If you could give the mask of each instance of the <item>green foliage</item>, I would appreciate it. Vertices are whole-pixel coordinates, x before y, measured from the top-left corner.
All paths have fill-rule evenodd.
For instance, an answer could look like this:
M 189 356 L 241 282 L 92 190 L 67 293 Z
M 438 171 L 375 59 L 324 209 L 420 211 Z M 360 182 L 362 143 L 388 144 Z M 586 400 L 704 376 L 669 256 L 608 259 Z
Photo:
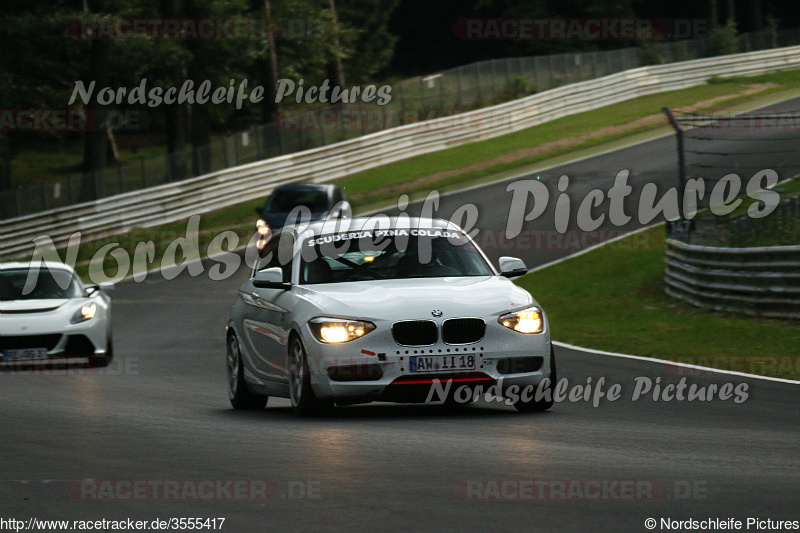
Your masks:
M 655 65 L 666 63 L 665 57 L 662 52 L 660 44 L 650 41 L 641 41 L 640 46 L 641 54 L 640 58 L 642 66 Z
M 736 209 L 727 215 L 717 217 L 706 213 L 706 218 L 713 223 L 709 225 L 704 225 L 704 230 L 695 236 L 695 243 L 713 246 L 736 247 L 792 246 L 800 243 L 800 179 L 794 178 L 773 190 L 781 194 L 781 202 L 767 217 L 753 218 L 746 213 L 750 203 L 743 203 Z
M 5 109 L 65 109 L 72 90 L 73 84 L 88 51 L 88 41 L 64 38 L 68 22 L 81 16 L 79 12 L 66 9 L 55 9 L 33 8 L 24 11 L 19 8 L 16 12 L 4 13 L 4 22 L 0 27 L 0 35 L 4 50 L 0 57 L 0 89 Z M 50 133 L 43 136 L 61 138 L 66 135 Z M 6 44 L 13 43 L 13 54 L 11 46 Z
M 503 102 L 521 98 L 533 94 L 537 92 L 535 84 L 530 80 L 524 76 L 516 76 L 509 81 L 504 90 L 501 97 Z
M 768 45 L 772 47 L 777 47 L 778 45 L 777 34 L 778 36 L 778 25 L 779 21 L 776 17 L 770 14 L 765 17 L 765 25 L 764 29 L 768 36 L 769 40 Z
M 374 75 L 384 69 L 392 58 L 397 37 L 390 32 L 388 27 L 389 19 L 399 0 L 337 0 L 336 6 L 340 23 L 351 33 L 347 39 L 352 51 L 346 58 L 344 64 L 347 75 L 347 84 L 373 81 Z
M 68 105 L 78 79 L 89 85 L 95 76 L 89 63 L 94 40 L 76 37 L 76 23 L 87 20 L 112 22 L 124 19 L 265 19 L 264 0 L 93 0 L 52 3 L 38 0 L 6 0 L 0 35 L 4 44 L 13 42 L 13 53 L 0 54 L 0 100 L 4 109 L 80 109 L 86 105 L 79 99 Z M 397 0 L 340 0 L 335 13 L 332 1 L 304 0 L 270 0 L 272 23 L 277 25 L 275 48 L 278 60 L 278 78 L 303 79 L 306 86 L 317 85 L 330 75 L 326 70 L 333 57 L 343 60 L 347 85 L 358 84 L 385 66 L 391 58 L 394 40 L 386 25 Z M 196 91 L 202 81 L 209 80 L 212 87 L 237 87 L 247 79 L 247 94 L 257 85 L 268 86 L 264 66 L 270 52 L 268 39 L 169 39 L 140 36 L 132 38 L 117 38 L 104 42 L 110 47 L 108 67 L 101 70 L 115 94 L 122 87 L 129 93 L 146 78 L 146 89 L 179 87 L 190 78 Z M 148 126 L 137 132 L 117 131 L 116 140 L 121 150 L 148 142 L 162 144 L 165 130 L 180 150 L 190 138 L 196 147 L 207 143 L 212 131 L 242 130 L 261 120 L 261 106 L 246 101 L 241 110 L 233 103 L 183 105 L 176 116 L 175 106 L 129 103 L 125 96 L 122 101 L 105 109 L 137 113 Z M 14 165 L 16 155 L 38 149 L 52 152 L 52 141 L 60 143 L 59 150 L 80 157 L 84 135 L 79 132 L 11 132 L 3 133 L 0 157 L 3 168 L 29 168 L 29 164 Z M 0 179 L 4 190 L 11 183 L 4 174 Z M 102 87 L 96 86 L 91 99 L 93 105 Z M 74 170 L 73 156 L 65 166 Z M 171 126 L 186 121 L 183 125 L 167 129 L 168 120 Z M 282 104 L 293 104 L 287 97 Z
M 780 83 L 780 73 L 770 73 L 751 76 L 727 76 L 723 77 L 714 75 L 708 79 L 707 83 L 711 85 L 730 84 L 741 84 L 745 83 L 750 84 L 767 83 L 776 82 Z
M 734 54 L 739 52 L 737 26 L 736 21 L 729 20 L 724 26 L 720 26 L 714 29 L 709 36 L 706 55 L 710 57 L 714 56 L 723 55 Z

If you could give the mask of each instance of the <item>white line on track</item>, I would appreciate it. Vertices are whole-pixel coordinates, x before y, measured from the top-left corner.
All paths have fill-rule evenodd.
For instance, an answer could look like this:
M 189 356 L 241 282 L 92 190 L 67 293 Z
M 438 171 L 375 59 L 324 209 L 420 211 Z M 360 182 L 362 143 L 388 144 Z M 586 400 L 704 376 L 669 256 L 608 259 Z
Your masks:
M 552 344 L 564 348 L 587 353 L 623 358 L 675 366 L 703 371 L 762 380 L 784 383 L 795 385 L 800 385 L 800 382 L 781 378 L 770 377 L 735 371 L 724 370 L 703 366 L 660 359 L 649 357 L 618 353 L 581 347 L 558 341 L 553 341 Z

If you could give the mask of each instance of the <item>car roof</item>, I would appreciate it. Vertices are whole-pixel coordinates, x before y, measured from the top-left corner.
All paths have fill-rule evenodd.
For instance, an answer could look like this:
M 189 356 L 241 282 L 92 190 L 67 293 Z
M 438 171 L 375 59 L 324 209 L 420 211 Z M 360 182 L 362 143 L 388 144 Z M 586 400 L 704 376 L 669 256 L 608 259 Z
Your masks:
M 361 230 L 370 221 L 370 229 L 404 229 L 408 230 L 420 228 L 444 229 L 464 232 L 459 226 L 443 219 L 416 217 L 389 217 L 385 215 L 377 215 L 370 217 L 358 217 L 333 220 L 326 220 L 314 222 L 301 226 L 301 232 L 310 231 L 317 235 L 324 233 L 340 233 Z M 297 226 L 288 226 L 281 229 L 296 232 Z M 383 224 L 376 224 L 376 216 L 378 216 L 383 220 Z M 389 227 L 384 225 L 388 219 Z
M 300 183 L 292 183 L 281 185 L 275 188 L 273 192 L 295 191 L 307 191 L 311 190 L 326 191 L 339 187 L 336 184 L 320 183 L 302 182 Z
M 64 270 L 74 274 L 74 269 L 70 266 L 64 263 L 52 261 L 41 261 L 37 262 L 4 262 L 0 263 L 0 270 L 26 270 L 32 267 L 37 268 L 42 268 L 43 266 L 51 270 L 57 270 L 55 269 Z

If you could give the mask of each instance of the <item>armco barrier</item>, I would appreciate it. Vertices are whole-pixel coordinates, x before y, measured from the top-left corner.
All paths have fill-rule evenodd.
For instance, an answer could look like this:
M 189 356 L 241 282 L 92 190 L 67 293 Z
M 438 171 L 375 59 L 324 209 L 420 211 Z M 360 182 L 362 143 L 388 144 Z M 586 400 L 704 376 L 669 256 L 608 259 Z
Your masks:
M 667 294 L 701 307 L 753 316 L 784 318 L 800 318 L 800 246 L 780 246 L 749 248 L 727 248 L 692 245 L 669 239 L 666 243 L 664 276 Z
M 499 136 L 574 114 L 641 96 L 698 85 L 712 76 L 742 76 L 800 67 L 800 46 L 791 47 L 632 69 L 593 80 L 560 87 L 510 102 L 461 114 L 390 129 L 339 143 L 232 168 L 172 184 L 162 185 L 86 203 L 7 220 L 0 222 L 0 258 L 22 257 L 33 249 L 33 237 L 47 234 L 56 245 L 64 245 L 72 233 L 94 231 L 111 232 L 177 221 L 191 214 L 202 213 L 250 200 L 256 204 L 277 185 L 294 181 L 324 182 L 410 157 Z

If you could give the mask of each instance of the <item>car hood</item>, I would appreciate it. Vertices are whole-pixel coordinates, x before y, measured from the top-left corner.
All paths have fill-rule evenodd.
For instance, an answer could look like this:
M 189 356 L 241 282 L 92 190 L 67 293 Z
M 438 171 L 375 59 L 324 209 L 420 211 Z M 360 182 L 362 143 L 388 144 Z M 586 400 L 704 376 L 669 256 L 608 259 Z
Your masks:
M 265 213 L 261 212 L 262 218 L 270 228 L 275 229 L 281 228 L 285 225 L 287 217 L 289 216 L 289 212 L 277 213 Z M 323 219 L 327 212 L 317 212 L 315 213 L 311 213 L 311 217 L 310 221 L 315 221 Z
M 42 312 L 52 310 L 60 307 L 69 301 L 69 299 L 31 299 L 29 300 L 22 300 L 0 301 L 0 313 L 13 313 L 36 312 Z
M 475 277 L 422 278 L 366 281 L 299 286 L 300 296 L 315 306 L 319 312 L 334 316 L 373 319 L 398 320 L 404 318 L 430 318 L 434 310 L 442 311 L 442 317 L 455 317 L 496 315 L 536 303 L 527 291 L 513 284 L 510 280 L 497 276 Z

